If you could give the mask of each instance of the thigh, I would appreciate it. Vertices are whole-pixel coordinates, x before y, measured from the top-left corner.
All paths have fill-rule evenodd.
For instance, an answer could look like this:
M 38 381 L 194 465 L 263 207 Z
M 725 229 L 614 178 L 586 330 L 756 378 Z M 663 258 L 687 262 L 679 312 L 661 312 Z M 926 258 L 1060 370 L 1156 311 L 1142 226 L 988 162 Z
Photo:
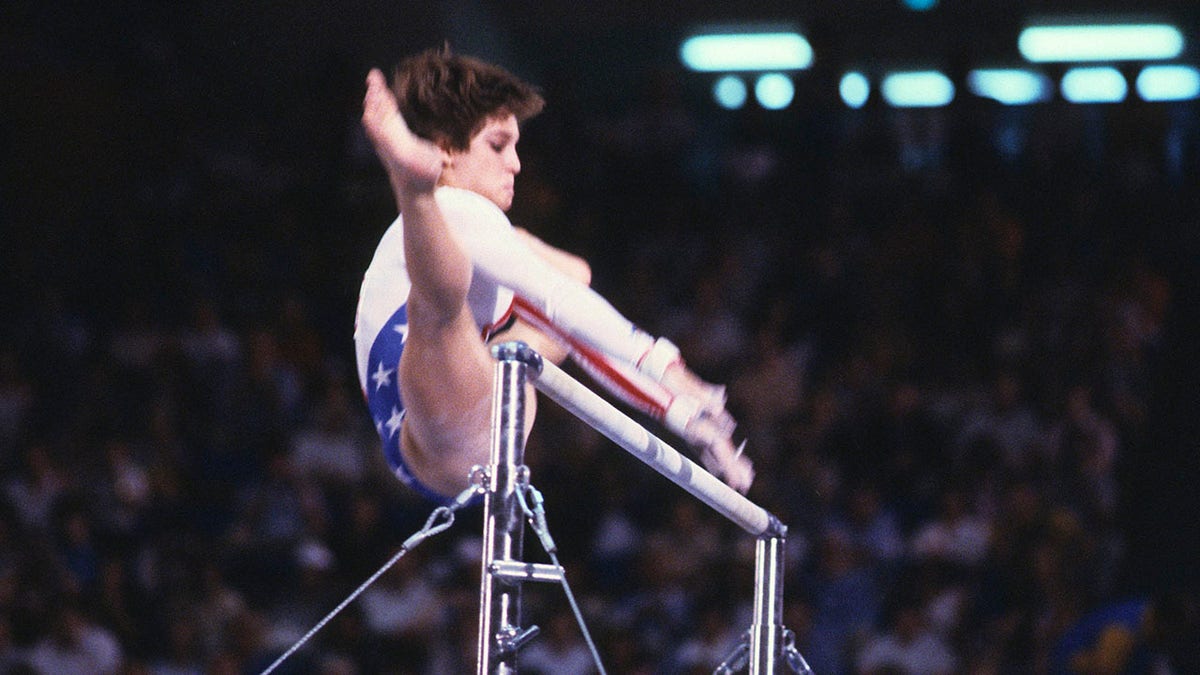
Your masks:
M 471 466 L 488 463 L 494 363 L 470 313 L 466 309 L 448 323 L 423 323 L 419 306 L 409 306 L 409 331 L 400 362 L 400 390 L 406 408 L 401 447 L 406 463 L 415 477 L 429 487 L 447 496 L 453 496 L 466 487 Z

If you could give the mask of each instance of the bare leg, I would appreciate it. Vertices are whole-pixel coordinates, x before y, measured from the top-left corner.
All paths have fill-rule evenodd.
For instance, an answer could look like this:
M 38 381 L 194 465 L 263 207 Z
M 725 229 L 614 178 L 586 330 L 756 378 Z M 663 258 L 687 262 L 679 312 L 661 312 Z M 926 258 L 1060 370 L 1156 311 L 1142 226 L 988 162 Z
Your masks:
M 400 365 L 400 389 L 407 411 L 402 429 L 401 450 L 412 473 L 425 485 L 445 495 L 455 495 L 467 485 L 468 472 L 473 465 L 487 463 L 489 441 L 493 364 L 466 302 L 472 274 L 471 261 L 455 242 L 434 197 L 445 155 L 437 146 L 412 134 L 400 115 L 393 95 L 379 70 L 372 70 L 368 77 L 362 122 L 389 177 L 399 208 L 404 218 L 404 245 L 412 286 L 408 300 L 408 335 Z

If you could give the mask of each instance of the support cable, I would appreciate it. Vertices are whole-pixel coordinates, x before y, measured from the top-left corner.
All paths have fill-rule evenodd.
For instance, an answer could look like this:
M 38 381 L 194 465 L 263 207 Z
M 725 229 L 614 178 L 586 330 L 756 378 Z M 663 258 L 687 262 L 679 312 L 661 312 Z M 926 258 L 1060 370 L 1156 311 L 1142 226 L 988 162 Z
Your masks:
M 433 510 L 422 528 L 408 538 L 388 561 L 357 588 L 344 600 L 323 618 L 264 670 L 261 675 L 268 675 L 300 649 L 319 631 L 407 553 L 431 536 L 437 535 L 452 526 L 455 518 L 454 513 L 472 502 L 475 496 L 482 491 L 478 485 L 472 485 L 457 496 L 449 505 L 441 506 Z
M 550 533 L 546 519 L 542 494 L 531 484 L 524 482 L 515 492 L 521 508 L 525 514 L 531 527 L 549 556 L 553 565 L 559 569 L 563 590 L 600 675 L 607 675 L 578 603 L 567 581 L 565 571 L 557 556 L 557 547 Z M 525 494 L 530 494 L 527 501 Z M 529 501 L 534 505 L 531 509 Z

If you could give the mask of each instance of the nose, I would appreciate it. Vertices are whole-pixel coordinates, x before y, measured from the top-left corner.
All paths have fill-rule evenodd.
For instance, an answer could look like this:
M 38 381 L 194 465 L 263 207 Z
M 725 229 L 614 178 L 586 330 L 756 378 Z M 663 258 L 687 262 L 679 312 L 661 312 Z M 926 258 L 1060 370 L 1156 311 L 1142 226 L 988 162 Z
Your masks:
M 519 174 L 521 170 L 521 163 L 517 151 L 513 148 L 508 155 L 506 164 L 508 169 L 515 175 Z

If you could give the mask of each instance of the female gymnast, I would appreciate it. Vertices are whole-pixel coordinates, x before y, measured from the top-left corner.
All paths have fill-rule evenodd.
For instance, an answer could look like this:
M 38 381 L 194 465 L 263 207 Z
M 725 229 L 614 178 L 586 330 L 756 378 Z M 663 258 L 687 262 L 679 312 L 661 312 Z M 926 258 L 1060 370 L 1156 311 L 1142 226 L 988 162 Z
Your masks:
M 402 60 L 390 84 L 377 68 L 368 73 L 362 123 L 387 174 L 400 214 L 383 236 L 362 282 L 354 336 L 360 381 L 391 467 L 400 479 L 429 498 L 443 501 L 465 489 L 471 467 L 488 463 L 494 367 L 488 344 L 492 340 L 522 340 L 556 364 L 570 355 L 611 392 L 653 416 L 700 453 L 707 468 L 743 493 L 754 478 L 751 463 L 731 441 L 734 423 L 725 409 L 724 389 L 704 382 L 686 367 L 674 345 L 638 329 L 588 286 L 591 272 L 586 262 L 511 225 L 504 213 L 512 204 L 515 178 L 522 168 L 516 150 L 521 123 L 540 112 L 544 102 L 534 88 L 497 66 L 441 48 Z M 536 411 L 535 396 L 527 396 L 526 433 L 531 429 Z

